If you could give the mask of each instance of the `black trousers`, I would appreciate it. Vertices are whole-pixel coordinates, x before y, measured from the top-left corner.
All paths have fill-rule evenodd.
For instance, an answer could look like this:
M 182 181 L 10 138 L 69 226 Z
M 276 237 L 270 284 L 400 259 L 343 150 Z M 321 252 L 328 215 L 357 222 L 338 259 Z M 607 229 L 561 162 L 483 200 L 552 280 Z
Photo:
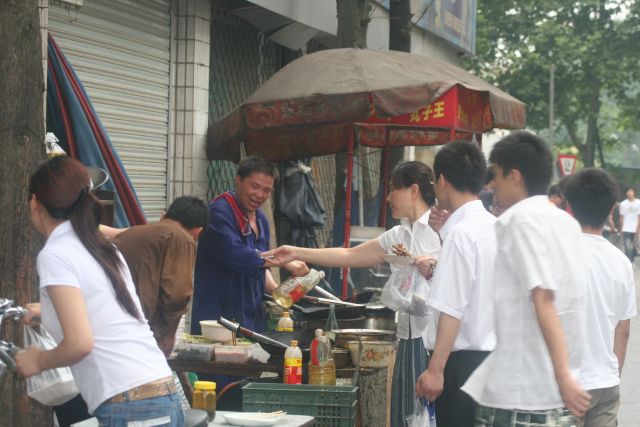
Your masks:
M 453 352 L 450 355 L 445 366 L 444 373 L 444 385 L 442 394 L 437 398 L 435 403 L 436 411 L 436 422 L 439 427 L 474 427 L 475 418 L 477 405 L 470 396 L 460 390 L 471 374 L 490 353 L 483 351 L 462 350 Z

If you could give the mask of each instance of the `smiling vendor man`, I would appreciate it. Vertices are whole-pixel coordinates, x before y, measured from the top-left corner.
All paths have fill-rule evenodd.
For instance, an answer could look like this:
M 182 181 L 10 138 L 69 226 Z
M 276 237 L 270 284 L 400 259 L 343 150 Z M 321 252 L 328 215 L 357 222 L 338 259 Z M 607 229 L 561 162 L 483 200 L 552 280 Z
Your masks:
M 266 317 L 262 304 L 263 294 L 272 292 L 277 286 L 269 270 L 263 266 L 264 261 L 259 257 L 259 253 L 268 250 L 270 242 L 269 225 L 266 215 L 260 208 L 270 197 L 274 188 L 276 173 L 275 166 L 264 159 L 252 156 L 244 159 L 239 164 L 235 181 L 237 191 L 223 193 L 210 203 L 210 223 L 199 241 L 194 276 L 194 291 L 191 326 L 191 334 L 201 335 L 200 320 L 216 320 L 221 316 L 239 323 L 243 326 L 257 332 L 263 332 L 266 328 Z M 283 266 L 293 274 L 300 276 L 308 273 L 308 267 L 302 262 L 295 261 Z

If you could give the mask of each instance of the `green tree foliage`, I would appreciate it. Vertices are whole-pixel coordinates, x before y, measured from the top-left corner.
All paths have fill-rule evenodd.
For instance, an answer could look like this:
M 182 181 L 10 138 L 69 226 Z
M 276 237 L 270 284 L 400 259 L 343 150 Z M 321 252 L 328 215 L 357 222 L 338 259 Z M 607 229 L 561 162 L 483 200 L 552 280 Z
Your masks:
M 598 142 L 611 143 L 616 139 L 609 136 L 611 125 L 603 114 L 602 104 L 605 99 L 616 104 L 615 126 L 640 126 L 638 119 L 639 92 L 637 88 L 640 51 L 640 0 L 595 0 L 579 1 L 557 0 L 483 0 L 478 3 L 477 44 L 477 57 L 470 60 L 470 65 L 484 78 L 495 83 L 527 104 L 528 127 L 538 130 L 549 128 L 549 108 L 550 67 L 555 67 L 555 111 L 554 131 L 566 136 L 568 144 L 578 146 L 584 165 L 593 165 Z

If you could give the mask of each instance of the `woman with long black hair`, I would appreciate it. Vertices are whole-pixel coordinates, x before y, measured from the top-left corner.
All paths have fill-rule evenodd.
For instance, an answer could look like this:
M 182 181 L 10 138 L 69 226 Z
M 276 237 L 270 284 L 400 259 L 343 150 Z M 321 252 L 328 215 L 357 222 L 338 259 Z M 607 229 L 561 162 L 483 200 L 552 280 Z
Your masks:
M 143 314 L 128 267 L 120 253 L 97 229 L 102 207 L 90 191 L 90 179 L 84 166 L 78 161 L 65 157 L 57 157 L 42 164 L 31 177 L 29 188 L 31 220 L 36 230 L 47 238 L 45 246 L 38 255 L 37 266 L 40 284 L 40 306 L 34 304 L 31 316 L 40 315 L 43 323 L 59 345 L 49 351 L 32 347 L 16 355 L 17 371 L 27 377 L 48 369 L 69 366 L 90 413 L 97 417 L 101 425 L 125 426 L 132 421 L 138 421 L 147 426 L 183 426 L 183 414 L 167 362 L 157 345 Z

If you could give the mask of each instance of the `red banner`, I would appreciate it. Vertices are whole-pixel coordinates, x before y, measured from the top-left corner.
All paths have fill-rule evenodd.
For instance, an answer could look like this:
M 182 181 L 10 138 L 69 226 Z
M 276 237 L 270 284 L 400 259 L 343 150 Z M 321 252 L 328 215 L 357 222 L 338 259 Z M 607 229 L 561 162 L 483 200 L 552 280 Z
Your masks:
M 460 86 L 454 86 L 434 102 L 412 113 L 388 118 L 381 118 L 377 117 L 374 110 L 367 122 L 373 124 L 390 124 L 406 126 L 444 128 L 477 133 L 481 133 L 492 127 L 492 119 L 491 112 L 487 98 L 487 93 L 470 90 Z

